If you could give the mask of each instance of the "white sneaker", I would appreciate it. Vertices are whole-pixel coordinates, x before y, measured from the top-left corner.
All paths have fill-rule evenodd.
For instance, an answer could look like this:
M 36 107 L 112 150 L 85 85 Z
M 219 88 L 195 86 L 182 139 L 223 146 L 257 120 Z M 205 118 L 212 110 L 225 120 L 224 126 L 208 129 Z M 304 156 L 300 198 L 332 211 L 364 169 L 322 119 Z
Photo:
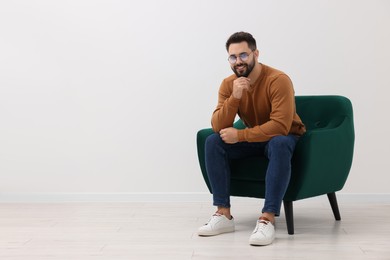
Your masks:
M 235 229 L 234 221 L 233 216 L 230 220 L 225 216 L 218 213 L 215 213 L 206 224 L 198 229 L 198 235 L 201 236 L 209 236 L 218 235 L 224 233 L 233 232 Z
M 262 220 L 258 220 L 255 228 L 249 240 L 250 245 L 268 245 L 272 243 L 275 237 L 275 230 L 274 226 L 270 221 Z

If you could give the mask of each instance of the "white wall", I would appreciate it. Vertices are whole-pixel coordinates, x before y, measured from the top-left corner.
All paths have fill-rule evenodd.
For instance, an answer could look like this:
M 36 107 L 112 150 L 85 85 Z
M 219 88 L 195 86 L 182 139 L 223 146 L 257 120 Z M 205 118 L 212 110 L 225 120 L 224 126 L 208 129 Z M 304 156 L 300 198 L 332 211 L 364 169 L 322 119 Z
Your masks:
M 209 127 L 211 113 L 216 105 L 217 91 L 222 79 L 231 74 L 224 45 L 228 35 L 241 30 L 250 31 L 257 39 L 261 62 L 283 70 L 292 77 L 297 95 L 324 94 L 340 94 L 350 98 L 354 104 L 356 135 L 355 156 L 351 172 L 343 193 L 389 193 L 388 148 L 390 144 L 387 132 L 390 126 L 388 111 L 390 44 L 390 1 L 335 1 L 287 1 L 180 0 L 108 1 L 77 0 L 69 1 L 25 1 L 0 1 L 0 193 L 43 192 L 205 192 L 206 188 L 198 166 L 195 139 L 196 132 L 201 128 Z

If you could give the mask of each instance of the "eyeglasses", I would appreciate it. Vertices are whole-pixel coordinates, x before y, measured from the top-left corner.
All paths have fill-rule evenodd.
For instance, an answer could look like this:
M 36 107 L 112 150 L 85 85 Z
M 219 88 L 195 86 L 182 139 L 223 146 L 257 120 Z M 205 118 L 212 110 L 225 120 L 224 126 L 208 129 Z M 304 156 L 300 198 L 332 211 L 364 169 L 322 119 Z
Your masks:
M 241 61 L 246 61 L 249 57 L 249 56 L 253 51 L 253 50 L 249 53 L 244 52 L 239 54 L 238 57 L 235 55 L 230 55 L 228 58 L 229 63 L 234 64 L 236 63 L 238 58 L 240 58 Z

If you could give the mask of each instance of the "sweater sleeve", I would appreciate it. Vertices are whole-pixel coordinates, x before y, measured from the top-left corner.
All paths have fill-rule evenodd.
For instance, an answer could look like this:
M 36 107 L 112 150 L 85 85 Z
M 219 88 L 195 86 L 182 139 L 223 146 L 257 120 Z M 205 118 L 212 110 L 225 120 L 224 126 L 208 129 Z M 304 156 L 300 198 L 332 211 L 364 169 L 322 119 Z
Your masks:
M 235 98 L 231 95 L 232 93 L 227 82 L 224 80 L 221 85 L 219 91 L 218 98 L 218 102 L 217 106 L 212 115 L 211 124 L 214 132 L 218 132 L 222 129 L 233 126 L 234 120 L 237 114 L 239 106 L 240 100 Z
M 271 84 L 267 93 L 271 103 L 271 108 L 270 119 L 263 124 L 241 130 L 238 131 L 238 138 L 240 142 L 244 141 L 251 142 L 262 142 L 270 140 L 272 137 L 280 135 L 286 135 L 289 133 L 295 113 L 295 100 L 293 87 L 291 81 L 287 75 L 283 74 L 278 76 Z

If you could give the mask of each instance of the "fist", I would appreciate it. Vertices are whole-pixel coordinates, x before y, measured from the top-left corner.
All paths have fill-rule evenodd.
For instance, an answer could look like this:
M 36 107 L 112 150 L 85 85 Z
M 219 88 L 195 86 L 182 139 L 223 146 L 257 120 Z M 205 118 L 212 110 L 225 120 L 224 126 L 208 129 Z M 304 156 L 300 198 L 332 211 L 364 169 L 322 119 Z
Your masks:
M 224 142 L 229 144 L 233 144 L 238 142 L 238 130 L 232 127 L 228 127 L 230 128 L 221 129 L 219 133 L 221 138 Z
M 243 91 L 246 90 L 248 90 L 250 86 L 250 79 L 245 77 L 240 77 L 233 81 L 233 94 L 232 92 L 233 97 L 237 99 L 241 99 Z

